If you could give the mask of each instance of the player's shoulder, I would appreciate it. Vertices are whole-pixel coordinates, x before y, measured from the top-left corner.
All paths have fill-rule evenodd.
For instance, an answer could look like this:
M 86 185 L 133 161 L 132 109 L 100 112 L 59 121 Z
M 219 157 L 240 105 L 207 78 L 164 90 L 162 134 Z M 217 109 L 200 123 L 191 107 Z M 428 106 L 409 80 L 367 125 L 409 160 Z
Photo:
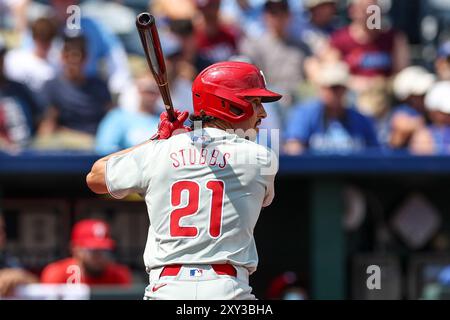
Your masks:
M 59 260 L 55 262 L 51 263 L 44 268 L 41 274 L 41 282 L 46 283 L 57 283 L 64 282 L 70 272 L 74 272 L 70 270 L 71 266 L 76 266 L 78 265 L 73 258 L 67 258 L 65 259 Z
M 66 259 L 59 260 L 49 264 L 49 265 L 46 266 L 44 270 L 62 270 L 72 265 L 77 265 L 77 262 L 72 258 L 64 258 Z

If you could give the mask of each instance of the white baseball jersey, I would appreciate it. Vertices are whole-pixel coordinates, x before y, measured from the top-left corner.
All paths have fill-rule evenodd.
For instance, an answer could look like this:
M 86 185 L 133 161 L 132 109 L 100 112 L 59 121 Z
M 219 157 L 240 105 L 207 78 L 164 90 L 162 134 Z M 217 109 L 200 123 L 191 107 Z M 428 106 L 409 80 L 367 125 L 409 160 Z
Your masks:
M 250 274 L 256 270 L 258 259 L 253 232 L 262 207 L 269 206 L 274 196 L 274 178 L 278 168 L 278 162 L 273 152 L 262 146 L 220 129 L 207 128 L 174 136 L 167 140 L 152 141 L 141 146 L 126 154 L 109 158 L 106 167 L 106 184 L 111 195 L 119 199 L 131 193 L 137 192 L 144 196 L 147 205 L 150 223 L 144 257 L 145 266 L 150 269 L 171 264 L 206 264 L 229 263 L 247 268 Z

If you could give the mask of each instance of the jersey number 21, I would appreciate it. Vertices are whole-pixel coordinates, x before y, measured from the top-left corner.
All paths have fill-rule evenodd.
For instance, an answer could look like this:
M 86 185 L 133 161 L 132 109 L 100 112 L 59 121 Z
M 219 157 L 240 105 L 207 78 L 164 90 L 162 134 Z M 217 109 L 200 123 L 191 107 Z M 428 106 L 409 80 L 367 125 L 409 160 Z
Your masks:
M 198 229 L 194 226 L 180 226 L 179 222 L 182 217 L 198 214 L 200 196 L 200 191 L 209 193 L 210 208 L 209 227 L 209 235 L 213 238 L 218 238 L 221 234 L 223 203 L 225 185 L 223 180 L 208 180 L 205 186 L 206 190 L 203 190 L 201 185 L 198 182 L 190 180 L 181 180 L 173 184 L 171 188 L 171 203 L 174 208 L 181 204 L 181 194 L 185 189 L 188 193 L 188 204 L 184 207 L 173 210 L 170 215 L 170 235 L 173 237 L 196 237 L 198 234 Z

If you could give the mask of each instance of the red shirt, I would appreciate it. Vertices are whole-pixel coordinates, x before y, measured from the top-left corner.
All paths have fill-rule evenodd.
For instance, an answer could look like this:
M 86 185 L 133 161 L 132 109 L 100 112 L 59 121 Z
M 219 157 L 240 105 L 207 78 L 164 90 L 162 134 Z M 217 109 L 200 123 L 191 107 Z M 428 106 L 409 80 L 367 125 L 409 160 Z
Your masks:
M 352 75 L 366 76 L 370 77 L 375 76 L 389 76 L 392 74 L 393 62 L 392 56 L 394 45 L 395 31 L 391 30 L 385 31 L 381 31 L 377 37 L 372 41 L 362 45 L 354 40 L 349 31 L 349 27 L 346 27 L 335 32 L 332 36 L 330 41 L 331 45 L 341 53 L 344 61 L 348 64 Z
M 76 260 L 72 258 L 68 258 L 50 264 L 45 267 L 41 275 L 41 283 L 67 283 L 71 284 L 76 283 L 80 278 L 80 283 L 91 285 L 127 285 L 131 284 L 131 275 L 129 269 L 125 266 L 113 263 L 109 264 L 104 272 L 100 277 L 94 278 L 90 277 L 82 272 L 80 273 L 81 268 L 79 266 Z
M 232 55 L 236 54 L 237 47 L 236 42 L 236 37 L 232 31 L 228 28 L 224 26 L 220 26 L 217 34 L 213 37 L 209 36 L 205 31 L 200 29 L 196 31 L 196 39 L 197 45 L 200 55 L 204 57 L 213 63 L 228 60 Z

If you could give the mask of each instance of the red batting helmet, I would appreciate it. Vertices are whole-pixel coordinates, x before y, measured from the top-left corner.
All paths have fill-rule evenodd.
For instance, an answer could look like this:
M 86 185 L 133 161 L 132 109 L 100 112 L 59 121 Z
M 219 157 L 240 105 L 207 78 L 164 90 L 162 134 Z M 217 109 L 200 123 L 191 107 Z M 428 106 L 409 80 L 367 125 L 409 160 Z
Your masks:
M 278 101 L 282 96 L 274 92 L 267 90 L 263 73 L 255 66 L 251 64 L 242 62 L 230 62 L 217 63 L 210 66 L 201 72 L 194 81 L 192 89 L 193 95 L 194 115 L 199 116 L 203 114 L 215 117 L 232 123 L 244 121 L 253 115 L 253 109 L 252 104 L 245 99 L 249 97 L 261 97 L 263 102 L 271 102 Z

